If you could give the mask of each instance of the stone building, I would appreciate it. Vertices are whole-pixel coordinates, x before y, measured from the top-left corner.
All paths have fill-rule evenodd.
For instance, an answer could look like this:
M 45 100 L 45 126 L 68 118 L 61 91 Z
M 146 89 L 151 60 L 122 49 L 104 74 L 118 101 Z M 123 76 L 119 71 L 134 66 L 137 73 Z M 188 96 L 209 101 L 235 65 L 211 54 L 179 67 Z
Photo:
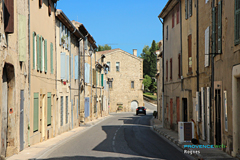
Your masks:
M 181 113 L 180 105 L 182 101 L 181 98 L 181 36 L 180 31 L 181 27 L 180 22 L 180 5 L 178 1 L 173 0 L 168 2 L 162 11 L 158 16 L 163 19 L 164 35 L 164 40 L 163 38 L 164 44 L 163 64 L 164 84 L 164 107 L 165 112 L 164 127 L 172 129 L 178 131 L 178 121 L 181 121 Z
M 28 17 L 29 5 L 28 1 L 24 0 L 15 1 L 13 0 L 6 0 L 4 1 L 0 1 L 0 62 L 1 66 L 0 73 L 3 76 L 0 80 L 0 112 L 1 110 L 0 119 L 1 119 L 0 123 L 1 141 L 0 150 L 0 154 L 7 157 L 17 153 L 25 148 L 29 145 L 28 139 L 29 113 L 29 83 L 30 79 L 29 74 L 29 39 L 31 34 L 28 31 Z
M 120 49 L 113 49 L 111 50 L 103 51 L 96 53 L 98 54 L 99 53 L 106 56 L 104 60 L 107 64 L 109 67 L 108 71 L 109 87 L 109 92 L 110 112 L 115 112 L 119 110 L 128 112 L 131 111 L 135 111 L 137 106 L 143 106 L 143 92 L 142 88 L 143 74 L 143 60 L 137 56 L 136 49 L 133 55 L 124 51 Z

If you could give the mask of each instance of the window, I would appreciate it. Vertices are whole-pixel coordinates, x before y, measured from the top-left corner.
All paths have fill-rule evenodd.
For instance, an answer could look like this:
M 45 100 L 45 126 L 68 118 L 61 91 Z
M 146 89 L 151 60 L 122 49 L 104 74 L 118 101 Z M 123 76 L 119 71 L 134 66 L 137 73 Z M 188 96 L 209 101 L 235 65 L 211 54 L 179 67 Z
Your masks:
M 172 13 L 172 28 L 174 28 L 174 10 Z
M 131 81 L 131 88 L 134 88 L 134 81 Z
M 61 126 L 63 126 L 63 96 L 61 96 Z
M 120 70 L 120 62 L 116 62 L 116 71 L 119 72 Z
M 51 2 L 52 1 L 48 0 L 48 11 L 50 17 L 51 15 Z
M 168 25 L 166 28 L 166 40 L 168 40 Z
M 108 71 L 110 71 L 110 62 L 107 62 L 108 67 L 109 65 Z
M 40 38 L 40 56 L 39 54 L 40 58 L 40 71 L 44 71 L 44 40 L 42 36 Z
M 51 125 L 51 93 L 50 91 L 47 95 L 47 124 L 48 126 Z
M 4 31 L 7 33 L 13 33 L 14 31 L 14 0 L 5 0 L 4 3 L 5 8 L 4 9 Z M 2 1 L 1 2 L 2 4 Z
M 192 0 L 185 0 L 185 19 L 187 19 L 192 16 Z
M 112 81 L 109 81 L 109 89 L 112 89 Z
M 39 116 L 39 94 L 38 93 L 34 93 L 34 106 L 33 111 L 34 109 L 33 118 L 33 132 L 39 131 L 38 130 L 38 124 L 39 120 L 38 122 Z
M 65 69 L 66 65 L 65 67 L 66 64 L 65 59 L 66 54 L 63 52 L 60 54 L 60 65 L 61 63 L 60 70 L 61 68 L 60 77 L 62 79 L 66 79 L 65 74 L 66 76 L 65 71 L 66 67 Z
M 180 72 L 182 71 L 180 70 L 181 68 L 181 61 L 180 52 L 178 55 L 178 77 L 180 80 L 181 76 L 180 78 L 181 74 Z
M 175 24 L 179 24 L 180 20 L 179 8 L 179 4 L 177 7 L 177 23 Z
M 33 32 L 33 69 L 35 69 L 36 65 L 36 43 L 37 45 L 36 38 L 36 34 L 37 33 Z
M 44 45 L 44 63 L 45 73 L 47 73 L 47 41 L 45 38 Z
M 53 66 L 53 43 L 51 43 L 50 46 L 50 55 L 51 53 L 50 57 L 51 69 L 51 74 L 53 74 L 53 69 L 54 71 Z
M 37 53 L 37 57 L 36 55 L 37 61 L 37 69 L 39 72 L 40 68 L 40 55 L 39 57 L 40 53 L 40 40 L 39 35 L 37 35 L 36 40 L 37 50 L 36 48 Z
M 68 96 L 66 96 L 66 125 L 68 122 Z
M 39 0 L 39 6 L 41 9 L 42 6 L 42 2 L 43 4 L 42 0 Z
M 234 18 L 235 24 L 235 45 L 239 44 L 240 40 L 240 22 L 239 24 L 240 20 L 240 0 L 235 0 L 235 20 Z
M 172 57 L 170 60 L 170 80 L 172 80 Z
M 168 81 L 168 60 L 166 60 L 166 81 Z
M 188 73 L 192 73 L 192 35 L 189 35 L 188 38 Z

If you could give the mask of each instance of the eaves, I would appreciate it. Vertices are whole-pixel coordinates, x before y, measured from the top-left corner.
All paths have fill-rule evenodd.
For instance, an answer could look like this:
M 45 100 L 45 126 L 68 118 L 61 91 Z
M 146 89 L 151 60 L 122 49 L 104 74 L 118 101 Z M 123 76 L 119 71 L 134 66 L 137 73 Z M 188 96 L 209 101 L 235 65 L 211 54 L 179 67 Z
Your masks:
M 179 1 L 180 0 L 169 0 L 161 12 L 158 17 L 164 19 L 168 14 L 175 6 Z

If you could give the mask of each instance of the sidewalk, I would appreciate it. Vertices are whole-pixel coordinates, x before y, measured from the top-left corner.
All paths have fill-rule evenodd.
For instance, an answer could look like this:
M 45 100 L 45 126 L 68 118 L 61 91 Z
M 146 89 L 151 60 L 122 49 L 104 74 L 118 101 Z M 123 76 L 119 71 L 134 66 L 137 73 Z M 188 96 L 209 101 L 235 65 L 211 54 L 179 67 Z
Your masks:
M 80 134 L 86 130 L 97 124 L 106 119 L 112 116 L 110 115 L 109 115 L 105 117 L 101 117 L 97 119 L 82 125 L 80 127 L 76 128 L 50 139 L 40 143 L 33 145 L 32 146 L 25 149 L 17 154 L 14 155 L 5 159 L 9 160 L 33 160 L 38 158 L 42 158 L 40 157 L 45 155 L 45 154 L 61 144 L 74 137 Z
M 226 160 L 228 159 L 232 159 L 239 160 L 236 158 L 234 158 L 229 155 L 220 149 L 216 148 L 212 148 L 210 149 L 206 148 L 202 148 L 194 149 L 184 148 L 184 145 L 191 145 L 193 144 L 188 142 L 180 143 L 178 140 L 178 133 L 168 129 L 162 128 L 161 122 L 157 119 L 153 118 L 151 120 L 152 127 L 153 129 L 156 133 L 165 137 L 170 141 L 177 145 L 179 148 L 183 149 L 183 151 L 184 153 L 184 150 L 188 150 L 188 154 L 192 156 L 196 159 L 204 159 L 208 160 L 213 159 L 222 159 Z M 199 140 L 200 144 L 203 145 L 207 145 L 209 144 L 205 141 Z M 199 154 L 195 153 L 193 153 L 197 151 L 201 151 L 200 152 Z M 190 154 L 191 153 L 193 154 Z

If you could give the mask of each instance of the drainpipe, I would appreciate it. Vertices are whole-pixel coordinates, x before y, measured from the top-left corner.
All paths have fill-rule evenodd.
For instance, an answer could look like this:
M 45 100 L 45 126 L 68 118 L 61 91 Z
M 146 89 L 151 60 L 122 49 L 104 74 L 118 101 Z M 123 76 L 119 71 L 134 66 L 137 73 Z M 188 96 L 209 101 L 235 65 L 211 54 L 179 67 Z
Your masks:
M 97 76 L 98 76 L 97 72 L 98 74 L 96 64 L 95 63 L 97 62 L 93 63 L 95 64 L 96 75 L 96 107 L 95 105 L 96 109 L 96 117 L 98 115 L 97 112 L 97 85 L 98 87 L 97 82 L 98 77 Z M 95 55 L 95 61 L 96 59 L 96 53 Z
M 29 86 L 29 90 L 28 92 L 29 96 L 28 100 L 30 100 L 31 95 L 31 62 L 30 64 L 31 60 L 31 53 L 30 48 L 31 50 L 30 43 L 30 33 L 31 35 L 30 31 L 31 33 L 30 28 L 30 0 L 28 0 L 28 8 L 29 12 L 28 17 L 28 35 L 29 33 L 28 38 L 28 46 L 29 52 L 28 67 L 28 74 L 29 72 L 28 78 Z M 28 145 L 30 148 L 30 120 L 28 116 L 28 122 L 29 120 L 28 125 Z M 28 106 L 29 110 L 27 111 L 30 111 L 30 101 L 28 102 Z
M 90 69 L 91 75 L 90 81 L 91 85 L 91 94 L 90 99 L 91 105 L 90 105 L 92 109 L 92 88 L 93 90 L 92 84 L 93 86 L 92 81 L 92 73 L 93 75 L 92 68 L 92 56 L 93 52 L 92 50 L 91 57 L 90 67 L 91 65 Z M 91 121 L 92 119 L 92 112 L 91 114 Z
M 159 16 L 160 23 L 161 21 L 163 28 L 162 38 L 163 36 L 163 44 L 162 59 L 162 126 L 164 129 L 164 21 L 161 20 Z
M 79 45 L 78 58 L 78 107 L 77 105 L 78 109 L 79 120 L 80 118 L 80 112 L 81 106 L 80 103 L 81 105 L 80 101 L 81 103 L 80 99 L 81 95 L 80 97 L 81 93 L 81 58 L 80 60 L 81 54 L 81 42 L 82 38 L 81 37 L 78 41 Z M 80 120 L 79 122 L 79 127 L 80 125 Z
M 181 85 L 181 91 L 183 91 L 183 82 L 182 67 L 182 13 L 181 0 L 179 0 L 180 10 L 180 71 Z

